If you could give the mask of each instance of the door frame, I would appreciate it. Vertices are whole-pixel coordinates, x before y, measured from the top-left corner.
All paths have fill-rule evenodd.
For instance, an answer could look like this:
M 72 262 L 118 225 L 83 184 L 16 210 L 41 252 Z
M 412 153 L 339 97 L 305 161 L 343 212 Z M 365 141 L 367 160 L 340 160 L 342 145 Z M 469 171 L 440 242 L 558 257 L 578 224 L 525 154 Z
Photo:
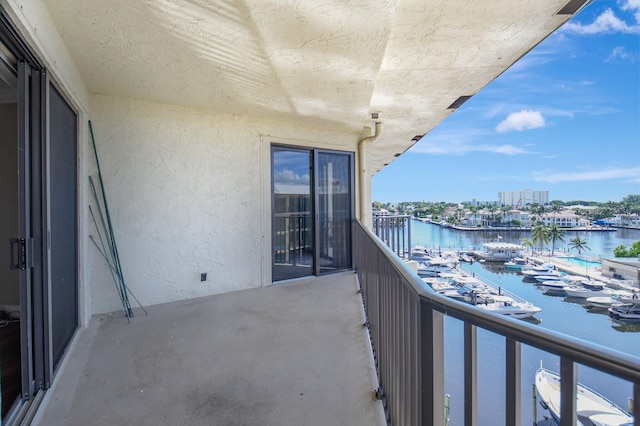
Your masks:
M 269 191 L 271 200 L 269 212 L 271 224 L 270 243 L 271 263 L 270 267 L 272 271 L 275 263 L 274 236 L 274 211 L 275 203 L 273 154 L 277 149 L 295 152 L 304 152 L 310 154 L 310 182 L 312 229 L 312 247 L 313 255 L 312 276 L 320 276 L 352 269 L 355 263 L 354 242 L 353 237 L 354 233 L 355 213 L 355 153 L 351 151 L 343 151 L 339 150 L 278 143 L 273 141 L 269 146 L 269 168 L 270 182 Z M 350 195 L 349 199 L 350 219 L 349 230 L 351 237 L 349 248 L 350 252 L 350 266 L 330 271 L 321 272 L 319 242 L 320 237 L 318 224 L 319 216 L 318 208 L 319 204 L 319 192 L 317 187 L 318 167 L 318 157 L 323 153 L 344 155 L 349 158 L 349 187 Z M 285 281 L 288 279 L 275 280 L 272 272 L 271 283 Z
M 43 392 L 50 387 L 58 366 L 54 365 L 52 349 L 51 284 L 51 245 L 50 162 L 51 158 L 49 133 L 50 117 L 50 90 L 55 89 L 74 112 L 76 117 L 75 151 L 73 160 L 76 170 L 74 193 L 77 205 L 74 213 L 75 233 L 74 261 L 76 274 L 76 327 L 74 335 L 82 321 L 80 313 L 80 290 L 81 272 L 79 267 L 81 246 L 80 235 L 80 193 L 78 189 L 80 174 L 79 142 L 81 138 L 80 113 L 76 104 L 67 95 L 49 74 L 42 63 L 23 39 L 2 7 L 0 5 L 0 42 L 6 51 L 0 58 L 17 78 L 18 112 L 17 132 L 19 179 L 18 197 L 19 209 L 18 240 L 24 239 L 25 266 L 19 270 L 21 319 L 20 331 L 21 359 L 21 398 L 2 420 L 3 425 L 22 421 L 28 410 L 33 410 L 42 398 Z M 65 352 L 73 341 L 72 336 L 66 345 Z

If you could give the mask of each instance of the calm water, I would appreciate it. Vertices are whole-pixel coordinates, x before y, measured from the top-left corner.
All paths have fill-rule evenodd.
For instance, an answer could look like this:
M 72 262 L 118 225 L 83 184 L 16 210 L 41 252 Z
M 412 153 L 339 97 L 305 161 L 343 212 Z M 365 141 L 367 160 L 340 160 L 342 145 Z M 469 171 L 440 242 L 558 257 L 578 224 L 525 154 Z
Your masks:
M 472 265 L 463 264 L 463 270 L 475 273 L 478 277 L 510 291 L 542 308 L 534 324 L 604 346 L 635 355 L 640 355 L 640 322 L 620 323 L 614 322 L 605 311 L 589 311 L 580 303 L 580 299 L 544 295 L 538 287 L 522 280 L 522 276 L 516 272 L 509 271 L 501 264 L 488 262 L 483 264 L 477 262 Z M 504 339 L 482 330 L 478 330 L 479 425 L 504 424 Z M 483 243 L 497 240 L 499 234 L 503 241 L 518 243 L 522 237 L 530 238 L 529 232 L 458 231 L 436 225 L 412 221 L 412 243 L 437 248 L 481 248 Z M 451 425 L 462 425 L 463 377 L 462 373 L 463 357 L 462 349 L 463 327 L 459 321 L 447 317 L 445 321 L 446 331 L 445 359 L 447 371 L 445 389 L 451 396 Z M 532 387 L 535 373 L 541 361 L 545 367 L 555 371 L 559 371 L 559 358 L 530 347 L 522 346 L 522 393 L 523 399 L 522 414 L 523 424 L 531 424 L 533 417 Z M 640 230 L 619 230 L 615 232 L 569 232 L 565 238 L 567 242 L 576 235 L 586 239 L 591 250 L 587 252 L 588 256 L 612 257 L 613 248 L 621 244 L 629 245 L 640 239 Z M 578 372 L 579 382 L 597 391 L 625 408 L 633 387 L 628 383 L 581 366 Z M 537 404 L 537 418 L 541 419 L 547 413 Z M 560 243 L 560 250 L 567 248 L 565 243 Z

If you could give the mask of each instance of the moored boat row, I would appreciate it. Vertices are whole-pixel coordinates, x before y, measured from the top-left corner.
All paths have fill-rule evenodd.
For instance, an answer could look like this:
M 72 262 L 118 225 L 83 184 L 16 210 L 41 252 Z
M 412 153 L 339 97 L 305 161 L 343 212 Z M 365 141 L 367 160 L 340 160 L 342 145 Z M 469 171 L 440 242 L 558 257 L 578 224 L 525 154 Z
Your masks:
M 474 276 L 470 276 L 459 270 L 450 270 L 452 271 L 439 273 L 438 277 L 426 278 L 422 279 L 428 284 L 437 292 L 448 297 L 463 301 L 484 310 L 494 313 L 518 319 L 531 318 L 542 309 L 525 300 L 513 294 L 508 293 L 499 287 L 493 286 L 486 282 L 480 280 Z

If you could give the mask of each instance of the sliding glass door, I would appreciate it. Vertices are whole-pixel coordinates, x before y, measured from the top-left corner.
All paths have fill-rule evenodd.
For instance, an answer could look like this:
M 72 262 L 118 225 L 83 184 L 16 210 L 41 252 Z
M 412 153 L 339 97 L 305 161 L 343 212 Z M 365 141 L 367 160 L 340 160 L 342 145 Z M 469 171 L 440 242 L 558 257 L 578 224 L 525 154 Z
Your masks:
M 353 212 L 353 154 L 349 153 L 278 146 L 273 146 L 272 151 L 272 267 L 273 281 L 277 281 L 315 275 L 351 268 L 352 264 L 351 235 Z
M 4 14 L 0 13 L 0 402 L 0 424 L 14 424 L 26 410 L 32 409 L 35 394 L 50 386 L 63 354 L 78 326 L 77 191 L 77 114 L 25 43 L 16 37 L 17 33 Z

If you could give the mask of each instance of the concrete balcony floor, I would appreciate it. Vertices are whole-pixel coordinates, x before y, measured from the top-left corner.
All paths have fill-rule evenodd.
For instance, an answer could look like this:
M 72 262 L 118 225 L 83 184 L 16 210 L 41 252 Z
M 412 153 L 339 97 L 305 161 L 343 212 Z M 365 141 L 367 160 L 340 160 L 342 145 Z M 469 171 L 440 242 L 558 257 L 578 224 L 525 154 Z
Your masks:
M 44 407 L 35 419 L 41 425 L 112 425 L 116 424 L 165 425 L 385 425 L 382 404 L 371 396 L 377 386 L 368 336 L 362 325 L 364 316 L 354 273 L 349 272 L 231 293 L 148 307 L 149 316 L 138 310 L 129 325 L 122 313 L 96 316 L 78 338 L 53 388 L 47 392 Z

